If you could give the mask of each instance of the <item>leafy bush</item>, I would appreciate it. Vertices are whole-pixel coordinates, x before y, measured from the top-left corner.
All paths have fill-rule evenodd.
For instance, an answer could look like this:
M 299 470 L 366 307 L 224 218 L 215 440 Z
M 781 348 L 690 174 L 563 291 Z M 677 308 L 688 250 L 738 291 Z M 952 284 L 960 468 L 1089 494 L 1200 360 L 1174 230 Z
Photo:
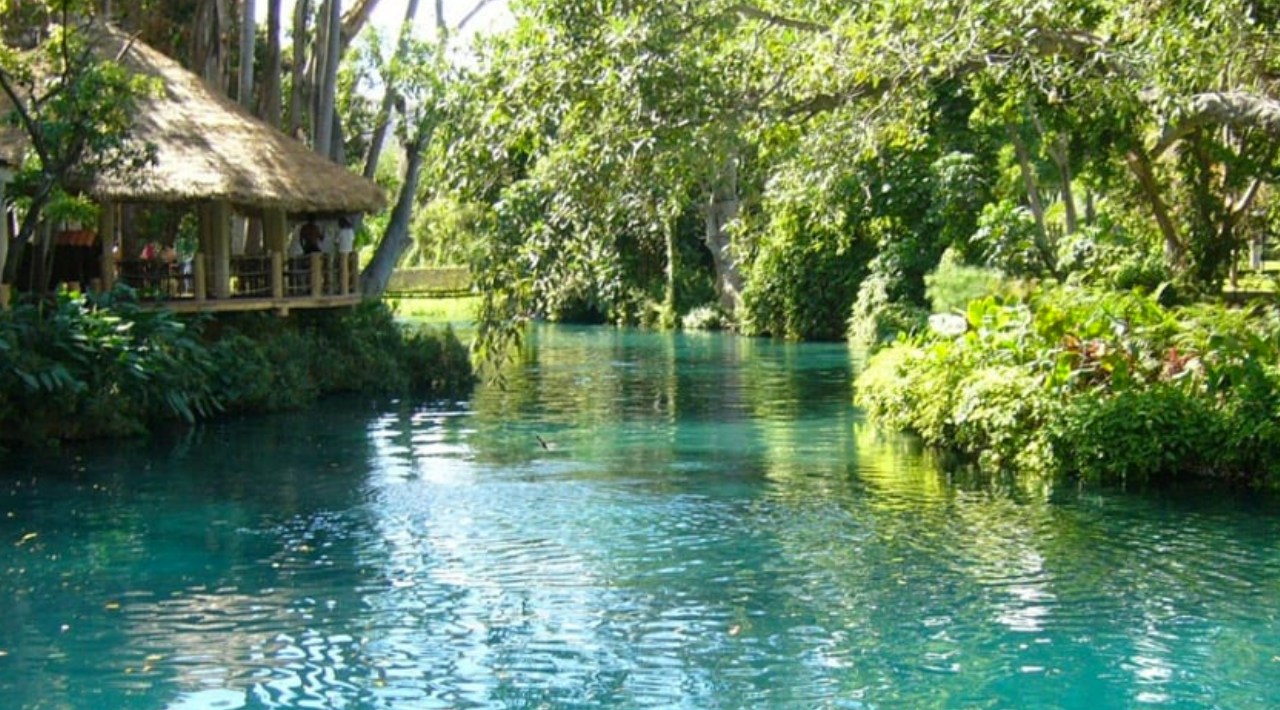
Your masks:
M 169 311 L 139 308 L 130 290 L 123 287 L 99 299 L 60 292 L 54 300 L 20 304 L 0 317 L 0 437 L 13 442 L 39 444 L 53 439 L 137 435 L 164 421 L 194 422 L 222 411 L 269 411 L 305 406 L 324 393 L 346 391 L 385 393 L 438 391 L 469 386 L 472 376 L 467 350 L 450 330 L 405 329 L 381 303 L 366 304 L 347 311 L 317 311 L 286 320 L 263 314 L 235 314 L 216 319 L 179 317 Z
M 683 329 L 690 331 L 716 331 L 726 329 L 730 324 L 730 320 L 719 306 L 715 304 L 707 304 L 695 308 L 683 316 L 681 323 Z
M 1074 288 L 1050 288 L 1023 302 L 990 297 L 969 303 L 966 332 L 955 337 L 926 332 L 901 341 L 874 356 L 858 378 L 856 401 L 881 426 L 918 432 L 926 443 L 964 453 L 986 468 L 1073 476 L 1105 484 L 1170 482 L 1191 476 L 1246 481 L 1256 485 L 1280 486 L 1280 315 L 1270 309 L 1254 313 L 1206 305 L 1170 310 L 1160 307 L 1158 294 L 1098 292 Z
M 963 263 L 957 250 L 949 248 L 944 254 L 936 269 L 925 276 L 926 294 L 934 313 L 945 313 L 964 310 L 970 301 L 998 293 L 1004 285 L 1004 276 L 999 270 L 990 268 L 967 265 Z
M 1092 482 L 1145 484 L 1156 480 L 1167 481 L 1207 472 L 1216 450 L 1213 437 L 1216 428 L 1214 414 L 1206 401 L 1176 386 L 1162 383 L 1149 388 L 1126 390 L 1107 396 L 1077 399 L 1065 409 L 1064 416 L 1053 424 L 1050 434 L 1062 470 Z
M 903 293 L 903 275 L 892 253 L 876 256 L 870 263 L 870 273 L 861 282 L 851 310 L 847 328 L 850 341 L 857 346 L 872 349 L 892 341 L 901 334 L 910 334 L 922 328 L 927 321 L 928 311 L 917 305 Z
M 214 364 L 200 338 L 200 320 L 183 321 L 169 312 L 138 309 L 131 290 L 122 288 L 98 300 L 78 294 L 59 292 L 52 301 L 41 300 L 20 304 L 0 317 L 0 417 L 4 438 L 37 442 L 66 435 L 80 437 L 133 434 L 164 418 L 190 422 L 210 415 L 221 406 L 211 382 Z

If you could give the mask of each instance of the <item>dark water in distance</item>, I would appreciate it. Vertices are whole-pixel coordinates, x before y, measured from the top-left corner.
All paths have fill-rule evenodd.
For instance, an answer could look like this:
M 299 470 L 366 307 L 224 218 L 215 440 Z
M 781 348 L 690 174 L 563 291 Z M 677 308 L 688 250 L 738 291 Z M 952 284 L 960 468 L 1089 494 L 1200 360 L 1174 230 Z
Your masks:
M 470 401 L 415 406 L 340 399 L 313 412 L 219 423 L 176 439 L 0 458 L 0 706 L 20 710 L 51 709 L 451 708 L 1080 709 L 1280 709 L 1280 504 L 1266 497 L 1047 492 L 949 478 L 905 441 L 875 436 L 849 402 L 853 355 L 841 344 L 794 345 L 728 337 L 543 327 L 504 390 L 483 387 Z

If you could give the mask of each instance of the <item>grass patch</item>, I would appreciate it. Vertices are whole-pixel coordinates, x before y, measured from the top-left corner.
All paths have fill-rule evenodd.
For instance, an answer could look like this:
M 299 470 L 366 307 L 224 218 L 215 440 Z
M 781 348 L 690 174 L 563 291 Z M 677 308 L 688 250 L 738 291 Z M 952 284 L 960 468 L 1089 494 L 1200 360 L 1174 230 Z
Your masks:
M 399 317 L 430 323 L 472 324 L 481 299 L 477 296 L 465 296 L 448 298 L 425 298 L 407 297 L 386 299 L 387 303 Z

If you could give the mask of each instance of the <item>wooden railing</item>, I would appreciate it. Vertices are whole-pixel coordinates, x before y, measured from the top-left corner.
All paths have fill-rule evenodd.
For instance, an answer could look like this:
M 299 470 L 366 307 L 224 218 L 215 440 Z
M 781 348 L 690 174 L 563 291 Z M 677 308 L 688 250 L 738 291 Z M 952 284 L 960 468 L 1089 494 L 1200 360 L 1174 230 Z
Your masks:
M 235 301 L 237 305 L 227 304 L 228 309 L 244 309 L 247 301 L 253 301 L 263 308 L 297 306 L 299 300 L 312 307 L 325 306 L 327 301 L 348 302 L 358 296 L 358 269 L 354 254 L 325 255 L 320 252 L 291 258 L 275 252 L 269 254 L 233 256 L 225 289 L 219 289 L 212 279 L 207 259 L 199 253 L 187 262 L 133 259 L 116 261 L 117 279 L 136 289 L 141 299 L 166 303 L 175 306 L 185 303 L 208 305 L 209 310 L 219 310 L 218 302 Z M 221 292 L 228 294 L 224 299 L 216 296 Z

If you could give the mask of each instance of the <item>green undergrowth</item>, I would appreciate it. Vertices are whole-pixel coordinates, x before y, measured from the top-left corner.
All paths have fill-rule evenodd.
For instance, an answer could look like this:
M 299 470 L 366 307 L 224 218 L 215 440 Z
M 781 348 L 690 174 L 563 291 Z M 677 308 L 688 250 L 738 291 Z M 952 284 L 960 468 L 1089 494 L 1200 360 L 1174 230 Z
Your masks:
M 1052 287 L 1024 299 L 983 298 L 969 302 L 962 334 L 948 336 L 933 331 L 903 338 L 872 356 L 856 383 L 856 401 L 880 426 L 917 433 L 927 444 L 962 453 L 985 469 L 1074 478 L 1105 485 L 1139 485 L 1208 480 L 1273 488 L 1280 487 L 1280 315 L 1273 306 L 1243 310 L 1208 304 L 1166 309 L 1155 296 Z
M 264 313 L 187 316 L 139 307 L 130 289 L 122 288 L 100 297 L 61 292 L 53 299 L 21 303 L 0 315 L 0 440 L 11 445 L 43 445 L 67 439 L 140 435 L 169 422 L 193 423 L 227 413 L 270 412 L 309 406 L 325 395 L 349 391 L 385 395 L 428 395 L 468 388 L 474 378 L 466 348 L 450 329 L 401 324 L 381 303 L 366 303 L 350 309 L 295 311 L 288 319 Z

